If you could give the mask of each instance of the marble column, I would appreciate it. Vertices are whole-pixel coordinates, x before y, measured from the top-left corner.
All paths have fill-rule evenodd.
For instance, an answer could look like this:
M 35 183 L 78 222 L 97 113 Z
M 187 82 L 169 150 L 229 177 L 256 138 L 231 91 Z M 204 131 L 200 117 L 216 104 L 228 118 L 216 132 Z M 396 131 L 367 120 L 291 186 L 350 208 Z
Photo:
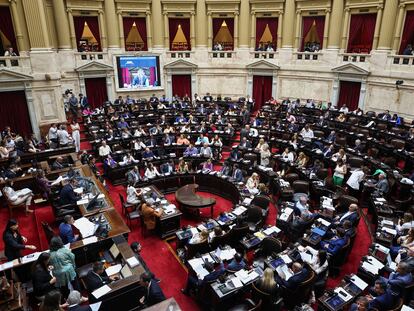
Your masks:
M 19 51 L 27 51 L 29 48 L 25 43 L 23 39 L 20 16 L 18 12 L 18 10 L 16 0 L 9 0 L 10 4 L 10 8 L 11 14 L 13 18 L 13 24 L 18 47 Z
M 399 6 L 399 10 L 397 19 L 397 23 L 394 34 L 393 43 L 392 49 L 394 53 L 397 53 L 399 50 L 400 39 L 402 34 L 402 30 L 404 17 L 405 13 L 405 4 L 400 4 Z
M 293 46 L 294 27 L 292 27 L 292 22 L 294 21 L 295 17 L 295 0 L 286 0 L 285 3 L 284 15 L 283 19 L 282 38 L 282 48 L 292 48 Z
M 383 6 L 378 6 L 377 9 L 378 9 L 377 14 L 376 23 L 375 27 L 373 43 L 372 48 L 374 50 L 376 50 L 378 45 L 380 28 L 382 27 L 381 25 L 383 9 Z
M 296 17 L 295 36 L 294 50 L 298 50 L 302 47 L 300 47 L 301 43 L 301 30 L 302 32 L 301 26 L 302 22 L 301 24 L 302 17 L 301 14 L 301 10 L 297 10 L 296 13 Z
M 213 33 L 212 24 L 212 13 L 210 12 L 207 13 L 208 19 L 208 39 L 207 44 L 209 49 L 211 50 L 212 48 Z
M 239 12 L 235 12 L 234 15 L 234 41 L 233 43 L 234 49 L 238 48 L 239 42 Z
M 153 44 L 153 48 L 162 48 L 163 46 L 163 41 L 162 12 L 161 0 L 152 0 L 151 3 L 152 8 L 151 13 L 152 11 L 152 16 Z
M 117 11 L 118 20 L 119 34 L 119 46 L 123 49 L 125 49 L 125 37 L 123 25 L 123 20 L 122 11 Z
M 46 49 L 50 48 L 50 40 L 47 25 L 44 4 L 42 0 L 27 0 L 23 2 L 24 16 L 26 23 L 28 31 L 31 49 Z
M 168 12 L 163 12 L 164 28 L 164 46 L 167 50 L 171 49 L 168 47 L 170 46 L 169 37 L 169 21 Z
M 197 0 L 196 7 L 196 46 L 205 47 L 207 46 L 207 34 L 209 30 L 207 28 L 208 24 L 207 19 L 206 7 L 205 0 Z
M 283 11 L 279 11 L 278 20 L 277 38 L 277 49 L 282 47 L 282 36 L 283 20 L 283 16 L 284 12 Z
M 250 23 L 251 19 L 249 16 L 250 10 L 250 5 L 249 0 L 241 0 L 240 4 L 240 8 L 239 29 L 239 47 L 242 48 L 248 48 L 249 46 L 249 21 Z
M 343 28 L 342 32 L 341 49 L 345 51 L 347 48 L 348 31 L 350 20 L 350 10 L 349 8 L 345 8 L 345 12 Z
M 53 10 L 56 27 L 56 30 L 58 42 L 58 49 L 70 49 L 71 45 L 68 20 L 65 9 L 65 5 L 63 0 L 53 0 Z
M 152 12 L 148 11 L 146 13 L 146 22 L 147 40 L 147 45 L 148 49 L 151 49 L 153 46 L 152 33 L 152 29 L 151 24 L 152 26 L 151 19 L 151 13 Z
M 107 30 L 107 34 L 108 48 L 118 48 L 120 47 L 119 40 L 119 32 L 118 30 L 119 28 L 117 24 L 117 20 L 116 9 L 114 0 L 105 0 L 104 3 L 105 17 Z
M 105 25 L 104 18 L 104 12 L 101 10 L 99 10 L 98 13 L 99 26 L 101 39 L 101 46 L 102 50 L 108 47 L 107 40 Z
M 251 22 L 250 39 L 250 48 L 252 48 L 254 50 L 256 47 L 256 12 L 252 11 L 251 14 Z
M 325 12 L 326 13 L 325 18 L 325 24 L 323 38 L 323 45 L 322 43 L 323 48 L 326 48 L 328 44 L 329 32 L 330 14 L 331 10 L 330 9 L 326 9 Z
M 195 47 L 195 12 L 192 11 L 190 14 L 190 44 L 192 49 L 196 48 Z
M 68 20 L 69 22 L 70 37 L 72 45 L 72 49 L 77 50 L 76 33 L 75 34 L 74 22 L 72 13 L 72 9 L 67 9 Z
M 391 50 L 393 37 L 393 29 L 396 24 L 396 20 L 398 8 L 398 2 L 394 0 L 386 0 L 385 5 L 384 11 L 382 19 L 382 24 L 379 37 L 378 48 L 380 50 Z
M 328 41 L 327 48 L 330 49 L 339 49 L 341 40 L 341 30 L 343 14 L 344 6 L 344 0 L 333 0 L 332 7 L 332 12 L 329 24 L 325 21 L 325 28 L 329 27 Z

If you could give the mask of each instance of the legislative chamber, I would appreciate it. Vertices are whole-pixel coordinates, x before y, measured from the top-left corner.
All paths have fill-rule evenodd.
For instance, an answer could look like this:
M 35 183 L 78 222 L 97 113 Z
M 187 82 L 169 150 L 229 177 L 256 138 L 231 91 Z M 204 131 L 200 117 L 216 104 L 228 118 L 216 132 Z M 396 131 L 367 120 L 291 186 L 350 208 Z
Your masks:
M 289 311 L 294 310 L 345 311 L 408 311 L 414 309 L 414 0 L 0 0 L 0 231 L 0 311 L 133 311 L 137 310 L 160 311 Z

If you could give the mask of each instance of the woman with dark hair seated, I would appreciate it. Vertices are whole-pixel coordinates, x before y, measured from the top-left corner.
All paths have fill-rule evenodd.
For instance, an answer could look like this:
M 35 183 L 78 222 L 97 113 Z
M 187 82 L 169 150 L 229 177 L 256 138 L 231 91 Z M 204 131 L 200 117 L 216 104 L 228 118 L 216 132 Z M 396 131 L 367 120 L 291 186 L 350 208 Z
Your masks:
M 50 253 L 43 252 L 38 258 L 33 267 L 32 275 L 33 285 L 34 294 L 37 299 L 43 300 L 45 295 L 49 292 L 55 289 L 56 277 L 52 276 L 51 272 L 54 267 L 49 265 L 50 259 Z
M 53 290 L 45 295 L 44 299 L 40 307 L 39 311 L 61 311 L 65 310 L 63 308 L 67 306 L 67 304 L 62 305 L 60 304 L 61 300 L 61 293 L 57 290 Z

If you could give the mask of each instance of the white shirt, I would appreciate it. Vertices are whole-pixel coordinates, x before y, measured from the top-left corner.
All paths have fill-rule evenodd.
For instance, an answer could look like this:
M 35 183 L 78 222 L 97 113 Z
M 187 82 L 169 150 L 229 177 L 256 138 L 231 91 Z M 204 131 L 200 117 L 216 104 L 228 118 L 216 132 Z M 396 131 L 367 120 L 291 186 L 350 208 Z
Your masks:
M 307 141 L 312 141 L 310 140 L 315 137 L 314 136 L 313 130 L 309 129 L 310 130 L 302 129 L 302 132 L 301 130 L 300 134 L 306 142 Z
M 49 140 L 56 139 L 57 139 L 57 130 L 59 129 L 52 127 L 49 129 L 48 136 Z
M 292 152 L 290 152 L 287 154 L 283 153 L 282 156 L 283 159 L 286 160 L 291 163 L 294 161 L 294 156 Z
M 60 144 L 65 145 L 69 143 L 70 137 L 67 131 L 65 130 L 59 130 L 57 131 L 57 135 Z
M 156 176 L 160 176 L 160 174 L 156 168 L 154 167 L 152 171 L 148 168 L 146 170 L 144 175 L 146 176 L 144 177 L 151 178 L 155 178 Z
M 355 190 L 359 190 L 360 186 L 360 182 L 362 181 L 364 176 L 364 172 L 362 170 L 358 169 L 354 171 L 353 171 L 346 184 L 350 187 Z
M 102 157 L 104 157 L 110 154 L 111 153 L 111 149 L 109 145 L 105 145 L 107 146 L 101 146 L 99 149 L 99 155 Z

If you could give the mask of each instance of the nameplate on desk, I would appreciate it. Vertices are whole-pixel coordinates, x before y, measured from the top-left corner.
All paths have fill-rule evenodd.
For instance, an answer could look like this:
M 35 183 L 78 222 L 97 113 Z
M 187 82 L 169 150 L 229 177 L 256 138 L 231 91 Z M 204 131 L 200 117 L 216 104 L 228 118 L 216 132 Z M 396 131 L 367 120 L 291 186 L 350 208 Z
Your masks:
M 98 241 L 97 237 L 95 236 L 91 236 L 93 237 L 86 238 L 82 240 L 83 245 L 86 245 L 94 243 Z
M 131 268 L 133 268 L 139 265 L 140 263 L 136 257 L 131 257 L 126 260 L 128 264 Z
M 116 274 L 120 272 L 122 268 L 122 265 L 120 264 L 115 265 L 111 266 L 106 269 L 105 270 L 105 274 L 106 272 L 107 276 L 111 276 Z
M 351 295 L 347 292 L 341 287 L 339 287 L 335 289 L 334 292 L 338 294 L 341 298 L 342 299 L 346 302 L 350 301 L 351 300 L 353 296 Z
M 8 261 L 10 262 L 7 262 L 3 264 L 0 265 L 0 271 L 2 271 L 13 268 L 14 264 L 14 262 L 12 261 Z
M 364 291 L 367 287 L 369 285 L 360 278 L 356 275 L 355 275 L 351 277 L 351 282 L 357 286 L 361 291 Z
M 79 200 L 77 201 L 77 205 L 84 205 L 89 203 L 89 199 L 87 198 L 85 199 Z

